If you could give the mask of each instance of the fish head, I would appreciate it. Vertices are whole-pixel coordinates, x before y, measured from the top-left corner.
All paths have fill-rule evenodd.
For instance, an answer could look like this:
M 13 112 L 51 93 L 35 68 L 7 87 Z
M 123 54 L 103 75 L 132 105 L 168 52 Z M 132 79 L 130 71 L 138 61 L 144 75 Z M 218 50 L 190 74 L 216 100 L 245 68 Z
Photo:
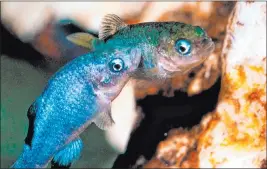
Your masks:
M 164 73 L 169 75 L 177 73 L 184 73 L 204 62 L 204 61 L 213 51 L 215 46 L 213 41 L 201 27 L 177 22 L 171 22 L 167 24 L 169 24 L 162 33 L 160 38 L 160 42 L 157 48 L 158 60 L 158 68 Z
M 93 82 L 95 90 L 102 95 L 104 95 L 107 99 L 111 100 L 111 101 L 115 99 L 120 92 L 131 76 L 129 76 L 137 70 L 141 60 L 141 52 L 142 51 L 137 48 L 113 48 L 111 49 L 103 49 L 100 53 L 101 55 L 101 64 L 94 64 L 95 68 L 90 70 L 94 70 L 95 71 L 90 73 L 93 77 Z

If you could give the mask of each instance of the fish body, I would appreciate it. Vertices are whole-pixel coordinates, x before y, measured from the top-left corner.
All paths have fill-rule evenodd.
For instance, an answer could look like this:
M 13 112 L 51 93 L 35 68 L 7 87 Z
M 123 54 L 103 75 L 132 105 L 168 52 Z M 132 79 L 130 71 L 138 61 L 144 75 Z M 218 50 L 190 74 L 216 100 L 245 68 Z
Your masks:
M 67 64 L 56 73 L 49 81 L 44 91 L 30 107 L 28 111 L 29 124 L 29 128 L 22 154 L 11 168 L 40 168 L 45 167 L 52 158 L 63 165 L 67 165 L 75 159 L 80 153 L 82 147 L 82 143 L 78 135 L 86 129 L 90 123 L 95 122 L 98 127 L 104 129 L 112 125 L 113 121 L 110 112 L 110 102 L 119 94 L 123 87 L 129 79 L 129 74 L 138 67 L 141 57 L 141 52 L 137 49 L 128 48 L 118 49 L 109 48 L 101 51 L 97 50 L 89 54 L 86 54 L 75 59 Z
M 92 40 L 91 36 L 87 33 L 76 33 L 68 36 L 67 39 L 68 39 L 76 44 L 84 47 L 89 46 L 91 50 L 103 49 L 111 47 L 118 48 L 130 47 L 140 49 L 142 53 L 142 58 L 141 63 L 139 66 L 139 70 L 135 72 L 132 76 L 139 79 L 164 79 L 172 77 L 178 73 L 184 73 L 204 62 L 204 61 L 214 49 L 214 43 L 204 30 L 200 27 L 178 22 L 152 22 L 140 23 L 132 25 L 128 25 L 121 20 L 118 16 L 111 14 L 107 14 L 103 19 L 100 26 L 99 39 Z M 85 40 L 86 36 L 91 40 L 90 42 Z

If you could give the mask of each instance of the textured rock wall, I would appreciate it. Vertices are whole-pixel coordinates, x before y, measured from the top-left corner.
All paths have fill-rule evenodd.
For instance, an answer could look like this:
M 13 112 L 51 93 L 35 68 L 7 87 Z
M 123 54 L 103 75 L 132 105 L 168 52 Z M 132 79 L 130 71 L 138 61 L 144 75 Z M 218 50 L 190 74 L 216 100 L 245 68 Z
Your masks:
M 146 168 L 154 167 L 171 168 L 190 168 L 194 167 L 207 168 L 221 168 L 225 167 L 254 168 L 266 167 L 266 2 L 238 2 L 229 20 L 226 37 L 224 43 L 222 57 L 223 62 L 222 81 L 222 86 L 218 103 L 216 109 L 203 118 L 200 125 L 188 131 L 183 129 L 173 129 L 167 139 L 161 142 L 153 159 L 144 166 Z

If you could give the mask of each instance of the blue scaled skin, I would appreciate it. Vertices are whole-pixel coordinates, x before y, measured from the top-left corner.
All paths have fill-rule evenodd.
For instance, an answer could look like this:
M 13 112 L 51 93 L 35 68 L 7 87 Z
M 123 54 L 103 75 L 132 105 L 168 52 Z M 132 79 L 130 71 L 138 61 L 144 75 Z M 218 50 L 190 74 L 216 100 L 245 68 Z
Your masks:
M 66 165 L 72 162 L 79 157 L 82 147 L 82 142 L 79 136 L 86 128 L 90 123 L 95 122 L 97 126 L 103 129 L 107 128 L 113 123 L 110 111 L 110 103 L 119 94 L 123 87 L 129 79 L 131 73 L 134 72 L 140 63 L 141 53 L 138 49 L 130 48 L 117 49 L 111 48 L 107 48 L 104 50 L 97 50 L 89 54 L 84 55 L 77 58 L 67 64 L 56 73 L 49 81 L 45 89 L 41 95 L 31 106 L 28 111 L 29 124 L 29 128 L 23 151 L 11 168 L 44 168 L 52 159 L 62 165 Z

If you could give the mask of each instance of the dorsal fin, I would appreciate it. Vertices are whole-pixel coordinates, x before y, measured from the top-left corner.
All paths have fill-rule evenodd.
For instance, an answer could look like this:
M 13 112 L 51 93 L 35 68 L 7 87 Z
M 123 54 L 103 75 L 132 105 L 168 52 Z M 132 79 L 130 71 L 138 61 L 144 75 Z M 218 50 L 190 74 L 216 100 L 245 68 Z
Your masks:
M 127 26 L 127 24 L 123 22 L 121 18 L 114 14 L 106 14 L 102 20 L 100 27 L 99 34 L 99 38 L 100 40 L 104 40 L 113 35 L 119 30 L 122 28 Z

